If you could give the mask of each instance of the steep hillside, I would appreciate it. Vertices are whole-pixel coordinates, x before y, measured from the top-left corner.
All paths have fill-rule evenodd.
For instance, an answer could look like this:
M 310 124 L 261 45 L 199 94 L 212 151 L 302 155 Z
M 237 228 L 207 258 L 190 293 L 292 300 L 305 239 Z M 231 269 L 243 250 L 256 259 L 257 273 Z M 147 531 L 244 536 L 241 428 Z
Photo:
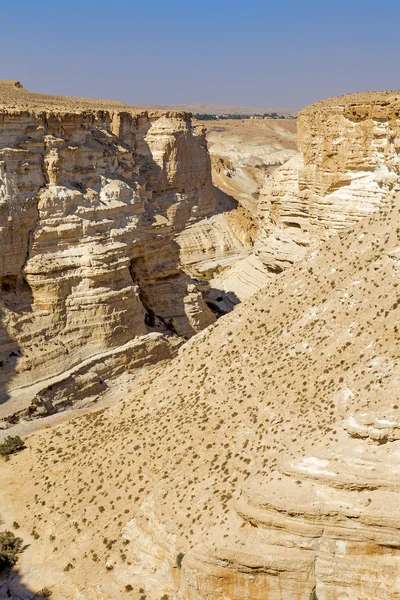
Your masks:
M 392 599 L 397 597 L 400 536 L 398 457 L 400 450 L 398 384 L 400 230 L 398 226 L 400 198 L 392 193 L 386 198 L 386 208 L 358 224 L 352 232 L 341 232 L 296 267 L 280 275 L 265 289 L 182 346 L 177 357 L 136 381 L 124 401 L 108 409 L 89 413 L 26 439 L 28 448 L 1 466 L 2 501 L 7 522 L 18 521 L 23 537 L 32 544 L 22 557 L 22 574 L 31 587 L 46 585 L 54 589 L 57 598 L 164 598 L 186 600 L 249 599 L 372 598 Z

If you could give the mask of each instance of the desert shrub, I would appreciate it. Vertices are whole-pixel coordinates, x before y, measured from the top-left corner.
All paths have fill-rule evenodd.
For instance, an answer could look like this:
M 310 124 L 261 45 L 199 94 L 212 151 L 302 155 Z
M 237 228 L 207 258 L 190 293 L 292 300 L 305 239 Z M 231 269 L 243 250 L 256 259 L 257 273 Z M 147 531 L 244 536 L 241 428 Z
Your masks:
M 8 456 L 19 451 L 20 451 L 26 447 L 22 439 L 18 436 L 8 436 L 0 446 L 0 456 L 4 456 L 8 460 Z
M 45 587 L 38 592 L 36 596 L 40 598 L 51 598 L 52 596 L 52 592 L 49 588 Z
M 0 534 L 0 573 L 5 569 L 12 566 L 16 564 L 18 556 L 22 549 L 23 542 L 21 538 L 16 537 L 11 531 L 2 531 Z
M 178 568 L 181 568 L 182 562 L 184 557 L 184 553 L 180 552 L 177 556 L 176 563 Z

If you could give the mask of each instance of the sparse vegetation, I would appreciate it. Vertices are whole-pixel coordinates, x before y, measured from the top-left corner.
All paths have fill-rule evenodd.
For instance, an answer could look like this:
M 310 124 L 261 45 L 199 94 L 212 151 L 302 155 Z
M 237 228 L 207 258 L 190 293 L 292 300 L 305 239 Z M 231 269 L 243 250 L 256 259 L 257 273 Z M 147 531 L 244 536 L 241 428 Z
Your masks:
M 4 456 L 7 460 L 9 456 L 24 449 L 26 447 L 22 439 L 18 436 L 9 436 L 5 438 L 4 442 L 0 444 L 0 456 Z
M 23 545 L 23 541 L 21 538 L 17 537 L 10 531 L 7 530 L 0 532 L 0 573 L 8 567 L 11 567 L 15 565 L 22 550 Z
M 37 597 L 40 598 L 52 598 L 52 596 L 53 594 L 51 589 L 47 587 L 43 587 L 37 594 Z
M 394 370 L 398 356 L 398 289 L 391 279 L 399 276 L 399 264 L 391 265 L 386 248 L 383 262 L 366 234 L 363 243 L 368 248 L 359 255 L 359 240 L 349 231 L 333 238 L 325 252 L 272 280 L 268 286 L 217 324 L 192 339 L 172 361 L 156 366 L 149 377 L 145 372 L 135 381 L 123 401 L 109 409 L 82 414 L 37 433 L 29 440 L 29 464 L 24 464 L 25 455 L 15 458 L 22 492 L 28 489 L 23 525 L 43 542 L 58 540 L 53 556 L 67 570 L 84 566 L 106 576 L 108 571 L 123 569 L 135 558 L 134 540 L 123 539 L 133 520 L 142 510 L 151 512 L 153 499 L 157 520 L 177 534 L 179 549 L 193 548 L 213 520 L 227 536 L 234 497 L 253 475 L 259 478 L 261 494 L 264 482 L 285 478 L 277 465 L 282 454 L 299 456 L 315 444 L 337 442 L 341 423 L 350 407 L 372 410 L 383 405 L 395 410 L 399 408 Z M 170 561 L 181 569 L 185 554 L 176 552 Z M 295 480 L 297 490 L 306 489 L 301 476 Z M 380 235 L 385 238 L 384 226 L 379 222 Z M 351 394 L 346 401 L 340 399 L 343 392 Z M 83 552 L 71 558 L 81 544 Z M 372 228 L 371 239 L 378 237 Z M 133 591 L 129 583 L 124 590 Z

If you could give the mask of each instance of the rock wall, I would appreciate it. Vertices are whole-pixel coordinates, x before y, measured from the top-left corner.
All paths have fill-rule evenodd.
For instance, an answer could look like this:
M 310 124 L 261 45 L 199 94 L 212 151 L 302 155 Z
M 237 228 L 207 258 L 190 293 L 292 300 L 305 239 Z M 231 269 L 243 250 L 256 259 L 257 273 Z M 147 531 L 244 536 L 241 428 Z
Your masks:
M 322 102 L 311 106 L 300 113 L 298 121 L 299 142 L 305 165 L 299 171 L 299 194 L 309 205 L 311 228 L 319 231 L 323 229 L 342 229 L 354 223 L 364 216 L 382 207 L 387 200 L 389 190 L 398 185 L 400 170 L 400 99 L 398 94 L 371 93 L 350 95 Z
M 233 290 L 240 301 L 249 297 L 275 274 L 303 258 L 306 252 L 336 232 L 350 227 L 365 216 L 386 206 L 391 192 L 399 189 L 400 163 L 400 94 L 386 93 L 354 94 L 321 102 L 306 108 L 298 114 L 297 123 L 299 155 L 292 158 L 266 178 L 258 198 L 259 236 L 250 255 L 237 262 L 224 272 L 214 285 L 228 295 Z
M 296 121 L 267 119 L 257 120 L 219 120 L 207 122 L 207 141 L 211 158 L 213 182 L 218 193 L 218 202 L 214 216 L 198 221 L 182 231 L 177 240 L 181 248 L 181 262 L 186 271 L 209 284 L 206 294 L 207 302 L 217 311 L 228 312 L 241 300 L 260 288 L 266 280 L 263 267 L 254 254 L 254 248 L 259 232 L 261 222 L 258 209 L 260 188 L 265 185 L 265 181 L 276 168 L 297 153 L 296 134 Z M 229 270 L 229 281 L 225 281 L 225 273 Z
M 182 271 L 175 236 L 188 223 L 214 211 L 215 197 L 211 179 L 210 162 L 203 129 L 193 127 L 187 113 L 163 114 L 124 110 L 68 109 L 46 111 L 36 106 L 32 109 L 20 110 L 4 107 L 0 113 L 0 302 L 1 314 L 0 349 L 0 402 L 9 398 L 13 391 L 66 370 L 90 357 L 119 346 L 156 328 L 187 338 L 215 320 L 191 278 Z M 9 410 L 12 403 L 7 402 L 0 408 Z
M 207 122 L 207 140 L 212 162 L 213 183 L 225 193 L 234 198 L 255 217 L 257 213 L 258 197 L 260 189 L 268 176 L 278 167 L 286 162 L 297 153 L 296 119 L 224 120 L 226 119 Z
M 348 228 L 365 216 L 387 205 L 391 192 L 399 188 L 400 164 L 400 101 L 395 95 L 373 94 L 359 94 L 329 100 L 310 106 L 298 114 L 298 141 L 300 154 L 277 170 L 265 186 L 260 203 L 260 214 L 264 224 L 264 234 L 273 233 L 277 226 L 288 238 L 300 246 L 317 244 L 334 232 Z M 294 253 L 292 261 L 297 259 Z

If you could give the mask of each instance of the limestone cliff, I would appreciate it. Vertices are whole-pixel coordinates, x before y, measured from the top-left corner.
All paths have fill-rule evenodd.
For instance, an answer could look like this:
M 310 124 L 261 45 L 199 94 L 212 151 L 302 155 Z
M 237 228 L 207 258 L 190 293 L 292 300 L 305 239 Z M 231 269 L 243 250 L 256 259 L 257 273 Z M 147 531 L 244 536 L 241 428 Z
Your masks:
M 391 191 L 399 188 L 400 162 L 400 93 L 383 93 L 357 94 L 327 100 L 313 105 L 300 112 L 297 117 L 299 155 L 291 159 L 266 179 L 259 195 L 258 210 L 260 233 L 253 252 L 243 260 L 236 263 L 223 273 L 213 285 L 227 293 L 234 290 L 238 299 L 242 300 L 252 295 L 257 288 L 271 280 L 271 276 L 304 257 L 309 248 L 317 247 L 322 241 L 336 232 L 350 227 L 360 219 L 386 205 Z
M 7 527 L 16 520 L 29 546 L 19 564 L 24 580 L 33 589 L 49 585 L 60 599 L 81 598 L 112 599 L 146 596 L 150 600 L 215 600 L 226 597 L 235 600 L 336 598 L 393 600 L 399 596 L 399 431 L 398 290 L 400 246 L 398 222 L 400 195 L 391 192 L 383 209 L 358 223 L 352 230 L 342 230 L 293 269 L 288 269 L 230 314 L 190 339 L 167 365 L 160 365 L 134 382 L 121 401 L 108 408 L 73 417 L 26 438 L 27 449 L 0 466 L 0 485 Z
M 0 284 L 1 321 L 0 346 L 0 402 L 10 396 L 21 399 L 27 386 L 61 373 L 87 359 L 124 344 L 156 328 L 188 338 L 215 319 L 192 281 L 181 269 L 175 235 L 190 221 L 213 212 L 215 201 L 208 155 L 203 130 L 193 127 L 188 114 L 133 111 L 123 105 L 29 94 L 19 87 L 3 86 L 0 90 Z M 1 408 L 9 413 L 15 406 L 9 401 Z

